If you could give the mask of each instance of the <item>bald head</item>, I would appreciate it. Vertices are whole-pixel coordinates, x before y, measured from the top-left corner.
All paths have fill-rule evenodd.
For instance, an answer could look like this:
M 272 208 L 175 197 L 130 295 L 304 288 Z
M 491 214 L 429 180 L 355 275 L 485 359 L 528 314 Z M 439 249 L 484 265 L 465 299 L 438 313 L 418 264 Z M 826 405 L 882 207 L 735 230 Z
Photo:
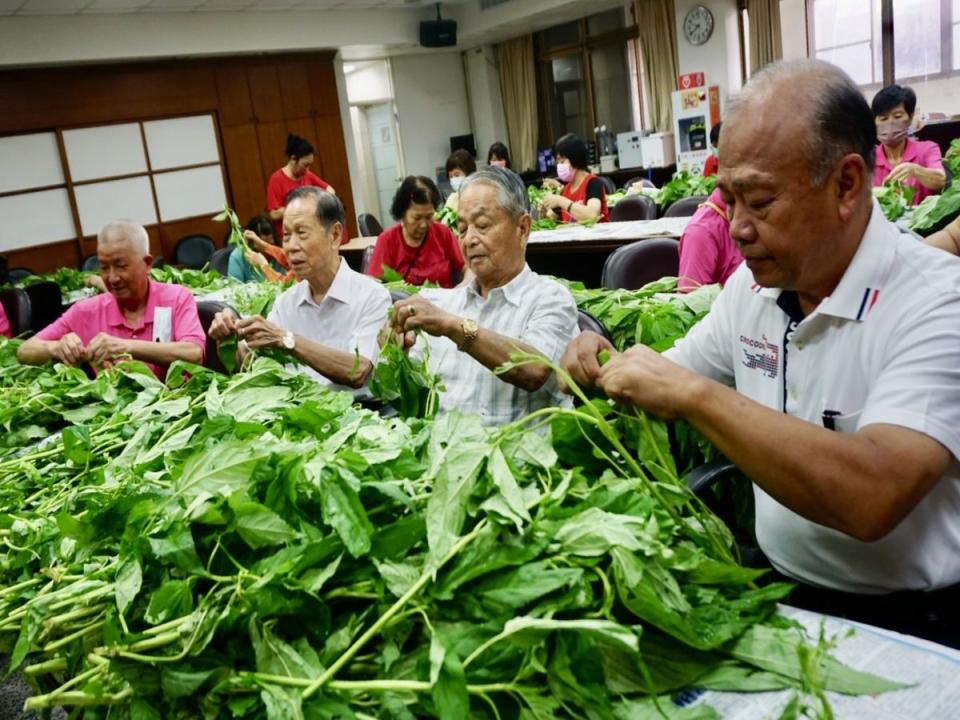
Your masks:
M 846 73 L 836 66 L 816 59 L 772 63 L 758 71 L 740 93 L 728 99 L 724 128 L 734 128 L 745 118 L 750 118 L 757 135 L 764 134 L 771 151 L 792 146 L 800 149 L 807 163 L 812 185 L 820 186 L 844 156 L 853 153 L 861 156 L 869 172 L 873 172 L 876 129 L 871 111 L 863 95 Z M 724 144 L 725 133 L 721 138 L 721 149 Z
M 99 232 L 97 242 L 98 249 L 107 246 L 115 247 L 119 245 L 128 245 L 137 256 L 144 257 L 149 255 L 149 240 L 146 230 L 140 225 L 126 220 L 118 220 L 107 224 Z

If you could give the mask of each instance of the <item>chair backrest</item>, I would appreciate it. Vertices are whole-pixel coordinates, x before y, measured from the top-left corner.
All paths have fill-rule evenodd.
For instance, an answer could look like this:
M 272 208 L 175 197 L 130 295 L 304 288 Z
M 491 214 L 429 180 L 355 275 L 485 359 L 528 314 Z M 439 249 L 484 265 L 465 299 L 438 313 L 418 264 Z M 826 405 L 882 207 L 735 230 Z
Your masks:
M 409 297 L 409 293 L 402 290 L 390 290 L 391 299 L 394 304 L 400 301 Z
M 9 322 L 12 337 L 16 337 L 30 330 L 31 308 L 30 298 L 24 289 L 17 288 L 8 288 L 0 291 L 0 301 Z
M 99 271 L 99 263 L 98 256 L 95 254 L 86 257 L 83 261 L 80 269 L 83 271 Z
M 203 330 L 206 336 L 204 366 L 222 373 L 227 372 L 219 356 L 217 342 L 209 336 L 208 332 L 216 314 L 222 310 L 233 309 L 229 304 L 220 301 L 208 300 L 199 300 L 197 304 L 198 315 Z
M 219 249 L 214 252 L 209 261 L 210 269 L 219 273 L 224 276 L 228 275 L 229 260 L 234 246 L 228 246 Z
M 370 261 L 373 255 L 374 246 L 372 245 L 364 249 L 361 257 L 360 270 L 361 273 L 366 274 L 369 266 Z
M 616 183 L 610 177 L 602 176 L 598 176 L 603 183 L 605 188 L 605 191 L 608 195 L 617 191 Z
M 623 188 L 625 190 L 627 190 L 636 183 L 640 183 L 644 187 L 652 188 L 656 188 L 656 185 L 650 180 L 646 177 L 642 176 L 638 176 L 631 179 L 624 183 Z
M 36 275 L 37 273 L 30 269 L 25 267 L 9 268 L 8 275 L 8 280 L 11 284 L 19 282 L 27 277 Z
M 581 331 L 591 331 L 600 335 L 609 340 L 611 340 L 609 333 L 603 323 L 588 311 L 578 308 L 578 326 Z
M 64 311 L 60 287 L 55 282 L 45 281 L 30 285 L 24 288 L 30 300 L 30 330 L 38 332 L 59 318 Z
M 708 199 L 708 196 L 702 195 L 696 195 L 677 200 L 667 207 L 663 214 L 664 217 L 688 217 L 694 215 L 700 205 Z
M 212 239 L 208 235 L 197 234 L 183 237 L 175 245 L 175 264 L 185 266 L 191 269 L 202 269 L 209 261 L 215 250 L 215 246 Z
M 153 258 L 151 265 L 152 268 L 159 268 L 163 267 L 167 264 L 165 260 L 162 256 L 157 256 Z
M 607 258 L 602 271 L 602 284 L 604 288 L 615 289 L 619 288 L 631 290 L 637 289 L 650 282 L 669 276 L 676 276 L 679 270 L 678 240 L 670 238 L 650 238 L 631 243 L 619 248 Z
M 620 222 L 642 220 L 656 220 L 658 208 L 653 199 L 644 195 L 633 195 L 622 198 L 614 205 L 610 212 L 610 222 Z
M 363 213 L 358 216 L 358 226 L 361 236 L 367 237 L 378 236 L 383 232 L 383 228 L 379 221 L 373 214 Z

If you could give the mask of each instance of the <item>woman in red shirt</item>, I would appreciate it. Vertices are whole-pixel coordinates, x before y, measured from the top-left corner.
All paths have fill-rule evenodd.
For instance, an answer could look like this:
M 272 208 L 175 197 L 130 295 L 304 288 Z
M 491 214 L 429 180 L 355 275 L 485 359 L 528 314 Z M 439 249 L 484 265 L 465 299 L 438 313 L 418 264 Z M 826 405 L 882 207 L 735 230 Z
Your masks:
M 603 181 L 597 176 L 590 174 L 587 170 L 587 150 L 585 142 L 577 136 L 571 133 L 560 138 L 556 143 L 557 171 L 558 179 L 564 184 L 560 195 L 552 194 L 544 196 L 540 208 L 542 213 L 565 222 L 575 222 L 594 219 L 604 222 L 609 220 L 609 213 L 606 202 L 606 191 Z
M 282 220 L 286 197 L 293 189 L 303 186 L 315 186 L 335 194 L 334 188 L 308 169 L 314 160 L 314 148 L 309 141 L 294 134 L 288 134 L 286 144 L 287 164 L 270 175 L 266 189 L 268 215 L 274 225 L 276 238 L 283 238 Z
M 382 277 L 386 266 L 401 274 L 405 282 L 415 285 L 432 282 L 446 288 L 452 287 L 463 274 L 465 263 L 459 243 L 450 229 L 442 223 L 435 221 L 435 213 L 440 204 L 440 193 L 433 181 L 423 176 L 407 176 L 393 198 L 391 213 L 398 224 L 384 231 L 378 238 L 366 273 L 374 277 Z

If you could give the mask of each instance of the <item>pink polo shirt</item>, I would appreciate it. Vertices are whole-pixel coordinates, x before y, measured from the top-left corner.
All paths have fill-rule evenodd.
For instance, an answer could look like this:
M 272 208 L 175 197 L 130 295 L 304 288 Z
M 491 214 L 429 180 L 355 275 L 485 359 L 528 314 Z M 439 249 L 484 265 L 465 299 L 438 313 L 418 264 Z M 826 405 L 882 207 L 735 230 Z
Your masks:
M 4 307 L 0 304 L 0 336 L 8 337 L 12 337 L 11 327 L 6 314 Z
M 128 324 L 113 295 L 108 293 L 79 301 L 73 305 L 59 318 L 36 335 L 43 340 L 58 340 L 69 333 L 76 333 L 86 347 L 101 332 L 120 338 L 150 341 L 159 340 L 174 342 L 183 341 L 192 342 L 205 350 L 206 337 L 199 321 L 196 302 L 190 291 L 181 286 L 150 281 L 146 308 L 139 325 L 135 327 Z M 170 308 L 170 328 L 169 337 L 154 337 L 154 320 L 156 311 L 161 308 Z M 151 369 L 158 378 L 163 379 L 167 369 L 148 362 Z
M 679 245 L 679 255 L 678 288 L 682 291 L 688 291 L 705 284 L 719 283 L 723 284 L 742 262 L 743 258 L 729 232 L 729 223 L 726 215 L 727 207 L 721 197 L 720 190 L 716 189 L 694 214 L 682 234 Z
M 907 137 L 901 162 L 912 162 L 925 168 L 943 170 L 942 156 L 939 144 L 929 141 L 919 141 Z M 883 144 L 876 145 L 875 154 L 875 167 L 873 179 L 873 186 L 881 186 L 894 168 L 887 159 Z M 924 187 L 916 178 L 911 177 L 904 182 L 917 190 L 911 204 L 915 205 L 934 192 Z

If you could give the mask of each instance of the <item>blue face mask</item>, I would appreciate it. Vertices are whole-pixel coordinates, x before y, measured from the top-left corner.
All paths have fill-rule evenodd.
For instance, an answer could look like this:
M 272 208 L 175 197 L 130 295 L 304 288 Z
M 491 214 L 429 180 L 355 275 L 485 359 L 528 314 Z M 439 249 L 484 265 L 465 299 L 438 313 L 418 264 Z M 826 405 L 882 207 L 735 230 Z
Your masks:
M 466 176 L 454 176 L 449 179 L 452 188 L 454 192 L 459 192 L 460 187 L 461 187 L 466 179 Z

